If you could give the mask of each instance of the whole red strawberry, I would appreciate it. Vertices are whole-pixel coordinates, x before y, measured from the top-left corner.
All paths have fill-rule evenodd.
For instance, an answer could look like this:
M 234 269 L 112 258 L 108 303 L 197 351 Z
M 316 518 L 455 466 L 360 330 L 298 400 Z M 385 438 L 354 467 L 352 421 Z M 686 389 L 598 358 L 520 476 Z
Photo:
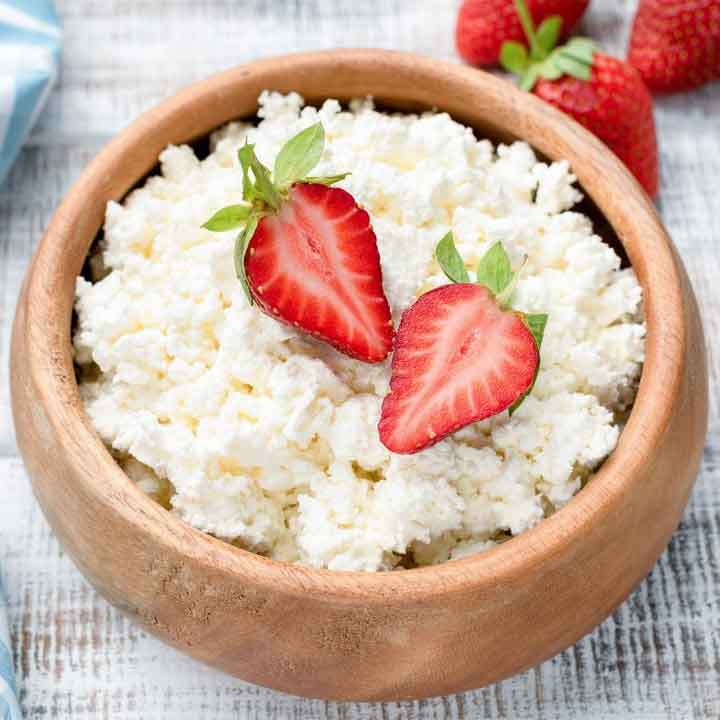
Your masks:
M 658 193 L 658 153 L 651 95 L 637 70 L 627 62 L 596 52 L 596 45 L 587 38 L 573 38 L 563 47 L 555 47 L 555 39 L 536 32 L 522 0 L 517 1 L 530 46 L 530 52 L 520 43 L 506 42 L 500 54 L 503 67 L 521 76 L 521 86 L 568 114 L 602 140 L 621 159 L 652 198 Z
M 226 231 L 240 228 L 235 247 L 235 269 L 250 304 L 256 303 L 268 315 L 330 344 L 350 356 L 368 362 L 380 362 L 391 352 L 394 333 L 389 306 L 383 290 L 379 253 L 368 213 L 360 208 L 348 192 L 330 186 L 346 176 L 314 177 L 309 174 L 319 161 L 324 147 L 324 130 L 319 122 L 301 132 L 286 143 L 277 156 L 272 174 L 256 157 L 253 145 L 245 144 L 237 153 L 243 172 L 243 203 L 220 209 L 203 227 L 212 231 Z
M 456 45 L 459 53 L 467 62 L 477 65 L 492 65 L 497 64 L 503 42 L 510 40 L 521 42 L 524 38 L 523 30 L 514 5 L 514 0 L 464 0 L 460 8 L 456 28 Z M 563 32 L 567 34 L 583 15 L 590 0 L 528 0 L 528 7 L 534 22 L 539 25 L 548 18 L 555 15 L 562 23 Z
M 631 64 L 636 67 L 651 90 L 659 92 L 674 92 L 696 87 L 714 79 L 720 79 L 720 0 L 640 0 L 632 31 L 628 58 Z
M 632 172 L 649 195 L 655 198 L 658 188 L 658 156 L 651 95 L 636 70 L 626 62 L 595 52 L 592 63 L 591 76 L 588 81 L 567 75 L 555 80 L 540 78 L 534 88 L 536 95 L 570 115 L 608 145 Z

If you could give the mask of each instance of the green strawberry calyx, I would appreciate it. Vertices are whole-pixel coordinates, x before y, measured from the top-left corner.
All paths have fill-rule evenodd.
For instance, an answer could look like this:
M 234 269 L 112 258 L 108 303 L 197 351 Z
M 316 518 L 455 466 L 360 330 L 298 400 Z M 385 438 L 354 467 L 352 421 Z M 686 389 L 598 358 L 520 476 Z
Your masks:
M 515 0 L 516 9 L 529 47 L 517 41 L 507 41 L 503 43 L 500 55 L 500 64 L 507 70 L 519 76 L 521 89 L 531 91 L 539 78 L 554 80 L 566 75 L 587 81 L 591 79 L 592 63 L 598 45 L 592 40 L 585 37 L 574 37 L 564 45 L 556 47 L 562 28 L 562 17 L 555 15 L 545 18 L 536 29 L 525 0 Z
M 503 310 L 509 309 L 517 280 L 527 261 L 526 256 L 518 269 L 512 270 L 510 259 L 502 243 L 498 241 L 480 258 L 475 270 L 475 282 L 486 287 Z M 451 230 L 441 239 L 436 247 L 435 256 L 440 267 L 449 280 L 455 283 L 471 283 L 472 279 L 459 252 L 456 247 Z M 525 324 L 532 334 L 539 355 L 548 318 L 546 313 L 533 314 L 512 310 Z M 514 413 L 533 389 L 539 370 L 538 363 L 531 385 L 509 408 L 510 416 Z
M 259 223 L 265 216 L 277 213 L 295 183 L 301 182 L 331 185 L 344 179 L 349 173 L 326 176 L 310 176 L 311 172 L 321 159 L 325 143 L 325 136 L 322 124 L 318 123 L 306 128 L 287 141 L 276 156 L 272 173 L 256 156 L 253 145 L 247 142 L 238 149 L 238 160 L 243 173 L 243 202 L 220 208 L 202 227 L 215 233 L 239 229 L 235 244 L 234 259 L 236 273 L 250 305 L 254 302 L 245 270 L 245 254 Z

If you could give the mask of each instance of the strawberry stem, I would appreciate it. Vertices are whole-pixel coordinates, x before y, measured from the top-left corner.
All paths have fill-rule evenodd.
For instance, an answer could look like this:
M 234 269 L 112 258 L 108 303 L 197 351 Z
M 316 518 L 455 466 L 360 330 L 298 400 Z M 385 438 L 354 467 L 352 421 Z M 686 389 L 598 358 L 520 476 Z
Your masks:
M 565 46 L 555 47 L 562 30 L 562 17 L 558 15 L 547 16 L 536 29 L 525 0 L 515 0 L 515 7 L 530 49 L 529 53 L 523 44 L 515 41 L 507 41 L 502 45 L 499 59 L 502 67 L 520 77 L 520 88 L 531 92 L 539 78 L 554 81 L 566 75 L 587 81 L 591 79 L 593 58 L 596 47 L 595 43 L 587 38 L 578 37 L 572 38 Z
M 531 58 L 537 60 L 542 59 L 542 50 L 539 44 L 535 30 L 535 26 L 525 0 L 515 0 L 515 6 L 524 32 L 529 44 Z

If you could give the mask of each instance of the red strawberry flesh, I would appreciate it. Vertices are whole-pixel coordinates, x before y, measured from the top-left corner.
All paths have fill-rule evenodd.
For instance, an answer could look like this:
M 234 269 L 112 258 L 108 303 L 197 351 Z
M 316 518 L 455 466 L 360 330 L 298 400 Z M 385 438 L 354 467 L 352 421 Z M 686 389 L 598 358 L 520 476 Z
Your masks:
M 413 453 L 430 446 L 464 426 L 497 414 L 505 410 L 530 388 L 539 362 L 538 348 L 530 331 L 518 315 L 501 309 L 488 289 L 479 284 L 462 283 L 443 286 L 423 295 L 403 314 L 396 339 L 389 393 L 384 400 L 379 425 L 380 439 L 387 448 L 396 453 Z
M 277 319 L 307 332 L 333 345 L 346 354 L 368 362 L 379 362 L 386 358 L 392 347 L 393 333 L 390 310 L 383 291 L 379 252 L 368 214 L 358 206 L 352 196 L 342 189 L 319 184 L 299 183 L 293 186 L 278 212 L 262 218 L 249 244 L 245 258 L 246 273 L 254 298 L 263 310 Z

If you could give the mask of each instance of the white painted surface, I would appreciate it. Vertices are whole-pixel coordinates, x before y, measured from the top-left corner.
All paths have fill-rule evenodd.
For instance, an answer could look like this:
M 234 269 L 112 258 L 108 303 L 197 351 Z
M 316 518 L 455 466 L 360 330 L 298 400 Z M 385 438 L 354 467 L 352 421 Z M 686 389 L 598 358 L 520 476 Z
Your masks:
M 298 699 L 236 681 L 184 657 L 141 632 L 95 594 L 59 548 L 34 501 L 13 438 L 6 384 L 10 325 L 20 282 L 31 252 L 60 197 L 102 144 L 143 110 L 186 83 L 252 58 L 297 50 L 337 46 L 383 46 L 453 58 L 452 29 L 457 2 L 446 0 L 66 0 L 58 3 L 65 25 L 66 43 L 62 76 L 45 112 L 0 195 L 0 567 L 9 596 L 14 648 L 23 704 L 27 718 L 121 718 L 129 720 L 223 720 L 233 718 L 359 719 L 530 718 L 647 718 L 720 718 L 720 452 L 718 406 L 720 336 L 720 83 L 683 95 L 657 99 L 656 113 L 662 153 L 662 189 L 658 207 L 684 259 L 700 301 L 709 345 L 712 389 L 710 433 L 700 477 L 680 528 L 650 576 L 613 616 L 574 647 L 538 668 L 498 685 L 462 695 L 416 703 L 340 704 Z M 624 52 L 634 1 L 595 0 L 584 28 L 614 53 Z

